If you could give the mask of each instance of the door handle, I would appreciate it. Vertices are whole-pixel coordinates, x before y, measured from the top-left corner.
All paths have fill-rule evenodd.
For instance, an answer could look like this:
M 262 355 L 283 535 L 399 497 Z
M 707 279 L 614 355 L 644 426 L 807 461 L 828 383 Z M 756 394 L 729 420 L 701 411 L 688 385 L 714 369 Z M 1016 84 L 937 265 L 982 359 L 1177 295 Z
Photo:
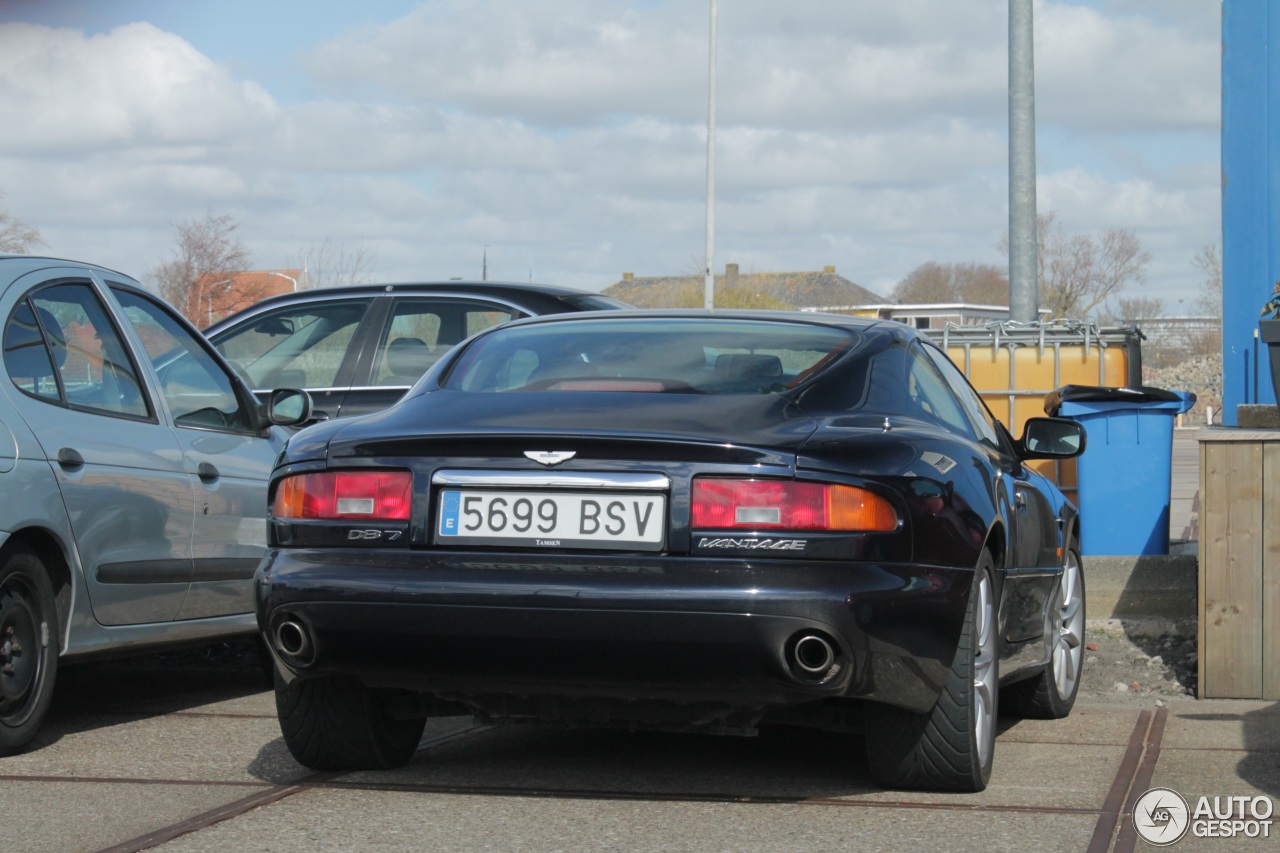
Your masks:
M 206 462 L 200 462 L 197 468 L 197 474 L 201 481 L 209 485 L 219 479 L 220 473 L 216 467 L 210 463 Z
M 59 450 L 57 454 L 57 463 L 65 470 L 71 470 L 83 467 L 84 463 L 84 459 L 80 453 L 73 449 L 68 447 L 64 447 Z
M 1019 509 L 1026 509 L 1027 500 L 1025 492 L 1020 490 L 1015 492 L 1014 499 L 1015 506 Z

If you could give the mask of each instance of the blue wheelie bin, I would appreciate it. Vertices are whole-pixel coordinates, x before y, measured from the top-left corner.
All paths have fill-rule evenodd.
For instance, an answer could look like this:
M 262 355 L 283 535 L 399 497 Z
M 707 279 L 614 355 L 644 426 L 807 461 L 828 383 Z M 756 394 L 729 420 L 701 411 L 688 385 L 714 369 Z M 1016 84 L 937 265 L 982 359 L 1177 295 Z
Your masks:
M 1086 451 L 1077 459 L 1078 499 L 1081 522 L 1081 549 L 1083 555 L 1163 555 L 1168 553 L 1173 423 L 1175 416 L 1191 409 L 1197 399 L 1194 393 L 1146 387 L 1120 388 L 1066 385 L 1045 396 L 1046 413 L 1079 421 L 1087 431 Z

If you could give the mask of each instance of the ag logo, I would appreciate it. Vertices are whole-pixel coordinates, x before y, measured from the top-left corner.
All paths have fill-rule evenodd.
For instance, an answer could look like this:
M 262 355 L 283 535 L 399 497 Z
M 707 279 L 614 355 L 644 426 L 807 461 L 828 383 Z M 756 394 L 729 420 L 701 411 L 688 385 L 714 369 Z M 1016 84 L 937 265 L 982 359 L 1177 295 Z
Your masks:
M 550 467 L 560 464 L 571 459 L 576 455 L 576 451 L 525 451 L 524 455 L 531 460 Z
M 1166 846 L 1179 841 L 1187 832 L 1190 822 L 1190 812 L 1186 801 L 1175 791 L 1165 788 L 1154 788 L 1142 795 L 1135 804 L 1132 817 L 1135 828 L 1142 838 L 1153 845 Z

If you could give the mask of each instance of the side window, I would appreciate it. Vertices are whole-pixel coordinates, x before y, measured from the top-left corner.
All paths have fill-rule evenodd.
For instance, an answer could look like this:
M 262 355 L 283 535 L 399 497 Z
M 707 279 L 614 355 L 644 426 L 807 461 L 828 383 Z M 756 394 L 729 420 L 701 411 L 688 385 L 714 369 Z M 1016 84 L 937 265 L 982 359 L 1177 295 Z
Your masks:
M 249 432 L 252 428 L 251 414 L 245 410 L 236 394 L 230 377 L 198 341 L 167 308 L 131 290 L 113 289 L 157 373 L 165 399 L 177 426 Z
M 982 441 L 997 449 L 1001 449 L 1000 430 L 994 417 L 963 374 L 945 354 L 933 346 L 925 346 L 924 349 L 948 382 L 976 428 Z
M 150 414 L 137 371 L 118 332 L 90 284 L 66 283 L 35 290 L 17 304 L 7 322 L 4 336 L 5 366 L 18 388 L 35 397 L 79 409 L 146 419 Z
M 907 394 L 911 415 L 933 420 L 963 435 L 976 439 L 975 429 L 960 403 L 936 366 L 918 347 L 913 347 L 908 354 Z
M 411 385 L 444 353 L 458 342 L 488 327 L 508 321 L 520 315 L 502 306 L 469 300 L 449 299 L 405 299 L 396 301 L 387 329 L 380 342 L 371 384 L 379 386 L 396 386 Z
M 213 341 L 216 349 L 247 379 L 254 389 L 333 387 L 354 335 L 370 304 L 370 299 L 353 299 L 290 306 L 262 314 L 245 325 L 217 335 Z

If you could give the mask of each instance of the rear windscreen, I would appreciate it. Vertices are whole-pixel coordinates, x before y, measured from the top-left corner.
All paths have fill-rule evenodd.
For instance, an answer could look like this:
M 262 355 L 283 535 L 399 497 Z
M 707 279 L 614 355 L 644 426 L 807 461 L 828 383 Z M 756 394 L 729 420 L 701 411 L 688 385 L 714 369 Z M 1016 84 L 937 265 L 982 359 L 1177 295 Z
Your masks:
M 535 391 L 612 391 L 721 394 L 760 394 L 781 391 L 800 384 L 854 345 L 855 334 L 845 329 L 801 323 L 748 320 L 711 320 L 692 318 L 631 318 L 626 320 L 598 319 L 506 327 L 475 341 L 448 377 L 444 387 L 475 393 Z

